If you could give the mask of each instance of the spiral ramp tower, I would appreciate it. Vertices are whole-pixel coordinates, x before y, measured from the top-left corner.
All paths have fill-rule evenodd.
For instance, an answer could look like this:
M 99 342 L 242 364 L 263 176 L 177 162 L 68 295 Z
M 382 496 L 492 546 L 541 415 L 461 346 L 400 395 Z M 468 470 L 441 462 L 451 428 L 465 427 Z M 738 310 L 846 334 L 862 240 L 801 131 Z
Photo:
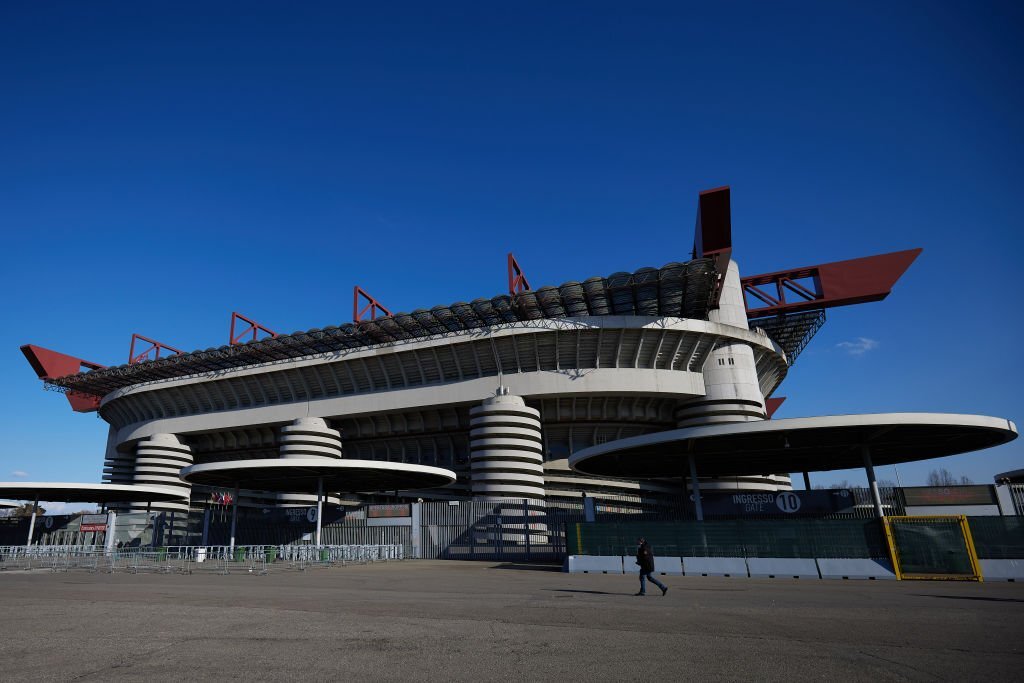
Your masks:
M 280 443 L 280 457 L 285 459 L 302 458 L 319 458 L 340 459 L 342 455 L 341 435 L 340 431 L 329 428 L 325 420 L 318 418 L 299 418 L 290 425 L 281 428 Z
M 494 511 L 512 527 L 530 528 L 530 543 L 543 543 L 546 539 L 546 525 L 530 522 L 529 516 L 541 514 L 545 501 L 542 436 L 539 410 L 525 406 L 523 398 L 508 394 L 508 387 L 499 387 L 495 394 L 470 410 L 470 448 L 471 492 L 475 501 L 497 504 Z M 501 543 L 525 543 L 526 534 L 513 532 L 502 534 Z M 480 537 L 477 542 L 486 543 L 497 539 L 492 537 Z
M 341 432 L 329 427 L 326 421 L 321 418 L 306 417 L 297 419 L 280 429 L 279 445 L 279 454 L 282 459 L 306 459 L 311 458 L 342 459 Z M 271 494 L 279 506 L 309 506 L 317 504 L 315 495 L 296 493 L 277 493 Z M 335 494 L 327 494 L 324 499 L 327 504 L 341 504 L 341 498 Z
M 135 454 L 132 483 L 165 487 L 180 492 L 182 498 L 181 502 L 167 502 L 153 503 L 151 509 L 155 511 L 188 513 L 191 486 L 180 479 L 179 474 L 182 468 L 193 464 L 193 455 L 190 447 L 181 443 L 174 434 L 158 433 L 138 443 Z

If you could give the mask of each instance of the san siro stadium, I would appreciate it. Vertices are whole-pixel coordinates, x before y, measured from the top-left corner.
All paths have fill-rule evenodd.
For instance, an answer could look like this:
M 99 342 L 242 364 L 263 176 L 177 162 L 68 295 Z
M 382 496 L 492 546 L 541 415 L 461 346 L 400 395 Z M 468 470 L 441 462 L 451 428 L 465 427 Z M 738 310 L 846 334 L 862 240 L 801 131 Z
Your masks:
M 793 363 L 824 322 L 826 308 L 883 300 L 920 251 L 913 250 L 744 277 L 733 255 L 729 188 L 700 193 L 694 247 L 688 258 L 656 267 L 582 278 L 559 285 L 532 288 L 518 262 L 509 254 L 507 294 L 394 314 L 359 287 L 354 290 L 353 322 L 284 335 L 235 313 L 228 346 L 188 352 L 136 335 L 128 364 L 109 367 L 29 344 L 21 349 L 46 387 L 65 393 L 75 411 L 96 412 L 110 426 L 103 466 L 104 483 L 169 487 L 177 494 L 173 501 L 152 503 L 152 509 L 178 513 L 199 508 L 225 493 L 223 488 L 188 484 L 178 476 L 184 467 L 225 461 L 288 458 L 362 459 L 441 467 L 455 472 L 456 480 L 442 489 L 326 492 L 330 502 L 400 503 L 419 499 L 528 500 L 539 507 L 582 498 L 671 502 L 683 496 L 682 471 L 642 480 L 588 475 L 569 469 L 569 458 L 584 449 L 669 430 L 702 425 L 767 420 L 781 399 L 775 395 Z M 786 472 L 700 479 L 701 490 L 778 491 L 792 488 Z M 308 492 L 241 490 L 242 506 L 307 506 L 314 499 Z M 138 510 L 139 504 L 121 503 L 123 512 Z

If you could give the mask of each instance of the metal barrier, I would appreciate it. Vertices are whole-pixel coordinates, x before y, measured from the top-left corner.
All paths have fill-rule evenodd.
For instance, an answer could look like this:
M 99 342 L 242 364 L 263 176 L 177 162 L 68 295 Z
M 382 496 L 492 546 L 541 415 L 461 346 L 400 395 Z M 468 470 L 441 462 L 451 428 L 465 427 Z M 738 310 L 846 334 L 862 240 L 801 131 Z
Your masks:
M 405 546 L 400 544 L 386 545 L 320 545 L 178 546 L 105 549 L 97 546 L 0 546 L 0 570 L 48 569 L 52 571 L 83 569 L 94 572 L 102 570 L 112 573 L 171 573 L 188 574 L 205 570 L 221 574 L 242 573 L 266 575 L 271 567 L 300 570 L 405 559 Z

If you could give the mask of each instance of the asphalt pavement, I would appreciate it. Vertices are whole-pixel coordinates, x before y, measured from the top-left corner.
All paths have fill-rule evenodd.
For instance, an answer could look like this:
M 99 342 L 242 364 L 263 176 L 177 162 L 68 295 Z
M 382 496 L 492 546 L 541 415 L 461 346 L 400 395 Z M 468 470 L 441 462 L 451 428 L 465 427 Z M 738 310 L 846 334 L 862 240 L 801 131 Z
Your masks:
M 572 575 L 520 565 L 470 562 L 408 561 L 299 571 L 276 570 L 268 575 L 54 573 L 42 570 L 0 572 L 0 605 L 4 634 L 0 641 L 0 680 L 331 680 L 458 681 L 824 680 L 1022 680 L 1024 674 L 1024 585 L 1001 583 L 858 581 L 664 577 L 671 590 L 664 598 L 656 589 L 638 598 L 636 576 Z

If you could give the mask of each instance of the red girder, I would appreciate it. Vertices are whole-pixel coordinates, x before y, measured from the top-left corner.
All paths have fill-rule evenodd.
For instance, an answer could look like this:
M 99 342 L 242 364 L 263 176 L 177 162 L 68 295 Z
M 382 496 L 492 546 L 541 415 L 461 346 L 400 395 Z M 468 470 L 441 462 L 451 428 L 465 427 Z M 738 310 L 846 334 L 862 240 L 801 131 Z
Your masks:
M 97 370 L 107 367 L 102 365 L 33 345 L 22 345 L 21 350 L 39 378 L 44 381 L 77 374 L 84 370 Z M 73 410 L 77 412 L 90 412 L 99 409 L 100 397 L 71 392 L 65 394 Z
M 771 419 L 774 414 L 786 399 L 786 397 L 773 397 L 765 399 L 766 419 Z
M 514 256 L 510 251 L 507 256 L 508 268 L 508 285 L 510 295 L 514 296 L 519 293 L 531 289 L 526 277 L 520 266 Z
M 894 285 L 923 250 L 914 249 L 741 278 L 741 285 L 747 297 L 747 314 L 750 318 L 878 301 L 887 297 Z M 766 305 L 751 309 L 749 302 L 751 297 Z M 811 289 L 796 280 L 811 280 Z
M 729 185 L 700 192 L 698 199 L 698 209 L 695 230 L 693 258 L 709 258 L 714 261 L 718 275 L 711 297 L 711 307 L 717 307 L 732 251 L 731 224 L 731 195 Z
M 159 359 L 161 350 L 171 351 L 173 355 L 186 353 L 185 352 L 165 344 L 136 333 L 132 335 L 128 364 L 135 364 L 147 360 L 152 360 Z M 135 354 L 135 344 L 138 339 L 151 345 L 139 354 Z M 149 354 L 154 354 L 153 358 L 148 358 Z
M 241 339 L 251 333 L 252 335 L 251 341 L 256 341 L 260 331 L 268 334 L 273 338 L 278 336 L 277 333 L 249 318 L 234 311 L 231 317 L 231 323 L 229 335 L 229 345 L 236 345 L 245 343 Z M 244 321 L 248 326 L 236 335 L 236 320 Z
M 384 317 L 391 317 L 392 313 L 358 285 L 354 287 L 353 312 L 353 322 L 357 323 L 362 321 L 364 315 L 369 312 L 371 321 L 376 319 L 378 312 L 382 313 Z M 360 297 L 365 299 L 367 303 L 363 308 L 360 308 Z

